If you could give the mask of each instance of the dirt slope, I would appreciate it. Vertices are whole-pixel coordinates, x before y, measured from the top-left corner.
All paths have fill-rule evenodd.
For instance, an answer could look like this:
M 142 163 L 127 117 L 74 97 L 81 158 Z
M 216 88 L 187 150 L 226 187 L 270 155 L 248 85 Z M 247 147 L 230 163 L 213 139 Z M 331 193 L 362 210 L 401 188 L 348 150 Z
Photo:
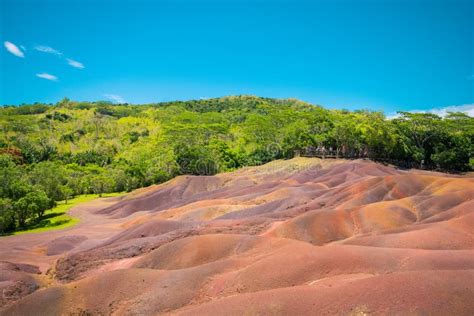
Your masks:
M 239 315 L 244 314 L 398 314 L 473 315 L 474 309 L 474 179 L 471 175 L 457 176 L 431 172 L 401 170 L 363 160 L 347 161 L 298 158 L 213 176 L 182 176 L 163 184 L 138 190 L 123 198 L 96 202 L 72 210 L 83 219 L 79 226 L 65 231 L 0 238 L 1 265 L 0 285 L 9 296 L 0 300 L 2 315 L 112 314 L 120 315 L 189 314 Z M 35 267 L 23 264 L 39 266 L 42 274 Z

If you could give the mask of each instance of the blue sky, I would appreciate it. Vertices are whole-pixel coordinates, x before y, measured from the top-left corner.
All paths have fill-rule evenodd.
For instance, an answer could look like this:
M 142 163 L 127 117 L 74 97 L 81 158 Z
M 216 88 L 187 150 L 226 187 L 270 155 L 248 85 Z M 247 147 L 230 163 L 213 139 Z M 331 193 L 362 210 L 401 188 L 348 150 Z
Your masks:
M 245 94 L 282 98 L 292 97 L 333 108 L 384 110 L 387 114 L 399 110 L 424 110 L 462 105 L 470 110 L 474 101 L 474 21 L 474 1 L 393 1 L 387 0 L 281 1 L 201 1 L 197 0 L 151 1 L 0 0 L 0 104 L 16 104 L 37 102 L 55 102 L 65 97 L 77 100 L 122 100 L 133 103 L 205 98 L 228 95 Z

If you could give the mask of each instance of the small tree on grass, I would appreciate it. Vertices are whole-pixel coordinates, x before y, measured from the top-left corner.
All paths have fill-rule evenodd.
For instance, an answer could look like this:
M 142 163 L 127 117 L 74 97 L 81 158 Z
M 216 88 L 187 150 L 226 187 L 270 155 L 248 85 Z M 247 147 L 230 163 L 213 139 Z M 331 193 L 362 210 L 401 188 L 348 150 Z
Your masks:
M 32 218 L 36 216 L 37 221 L 43 217 L 45 211 L 53 206 L 55 204 L 48 197 L 44 191 L 40 190 L 35 190 L 28 193 L 23 197 L 16 201 L 13 206 L 16 212 L 18 220 L 19 226 L 25 226 L 28 219 Z
M 31 216 L 31 207 L 28 200 L 24 197 L 23 197 L 18 200 L 14 202 L 13 207 L 15 211 L 16 217 L 18 221 L 18 226 L 23 227 L 25 226 L 27 221 Z
M 65 185 L 64 185 L 62 186 L 61 187 L 61 193 L 63 197 L 64 201 L 65 199 L 65 204 L 68 204 L 68 200 L 72 198 L 74 193 L 72 189 Z

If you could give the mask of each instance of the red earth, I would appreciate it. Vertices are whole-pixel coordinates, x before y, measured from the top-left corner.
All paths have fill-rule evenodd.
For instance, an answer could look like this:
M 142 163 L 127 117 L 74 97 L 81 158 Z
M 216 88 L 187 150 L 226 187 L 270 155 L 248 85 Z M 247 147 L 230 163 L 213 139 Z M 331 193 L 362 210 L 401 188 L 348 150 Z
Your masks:
M 402 170 L 368 161 L 321 160 L 314 158 L 297 158 L 212 176 L 180 176 L 166 183 L 138 190 L 122 197 L 95 200 L 76 207 L 69 212 L 82 220 L 78 225 L 64 230 L 5 237 L 0 238 L 0 315 L 52 315 L 75 314 L 154 315 L 158 314 L 215 315 L 269 314 L 292 315 L 317 314 L 395 314 L 474 315 L 474 177 L 470 175 L 453 175 L 415 170 Z

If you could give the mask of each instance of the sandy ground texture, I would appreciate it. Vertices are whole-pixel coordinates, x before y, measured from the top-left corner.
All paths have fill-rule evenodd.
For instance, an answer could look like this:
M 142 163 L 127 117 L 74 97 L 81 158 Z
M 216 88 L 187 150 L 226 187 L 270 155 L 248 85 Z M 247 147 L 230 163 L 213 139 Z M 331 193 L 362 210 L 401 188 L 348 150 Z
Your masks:
M 82 220 L 79 225 L 64 230 L 5 237 L 0 238 L 0 315 L 145 315 L 168 314 L 199 315 L 279 315 L 332 314 L 354 315 L 377 314 L 442 315 L 474 315 L 474 177 L 413 170 L 402 170 L 363 160 L 321 160 L 313 158 L 296 158 L 212 176 L 181 176 L 163 184 L 140 189 L 122 197 L 95 200 L 73 208 L 70 213 Z

